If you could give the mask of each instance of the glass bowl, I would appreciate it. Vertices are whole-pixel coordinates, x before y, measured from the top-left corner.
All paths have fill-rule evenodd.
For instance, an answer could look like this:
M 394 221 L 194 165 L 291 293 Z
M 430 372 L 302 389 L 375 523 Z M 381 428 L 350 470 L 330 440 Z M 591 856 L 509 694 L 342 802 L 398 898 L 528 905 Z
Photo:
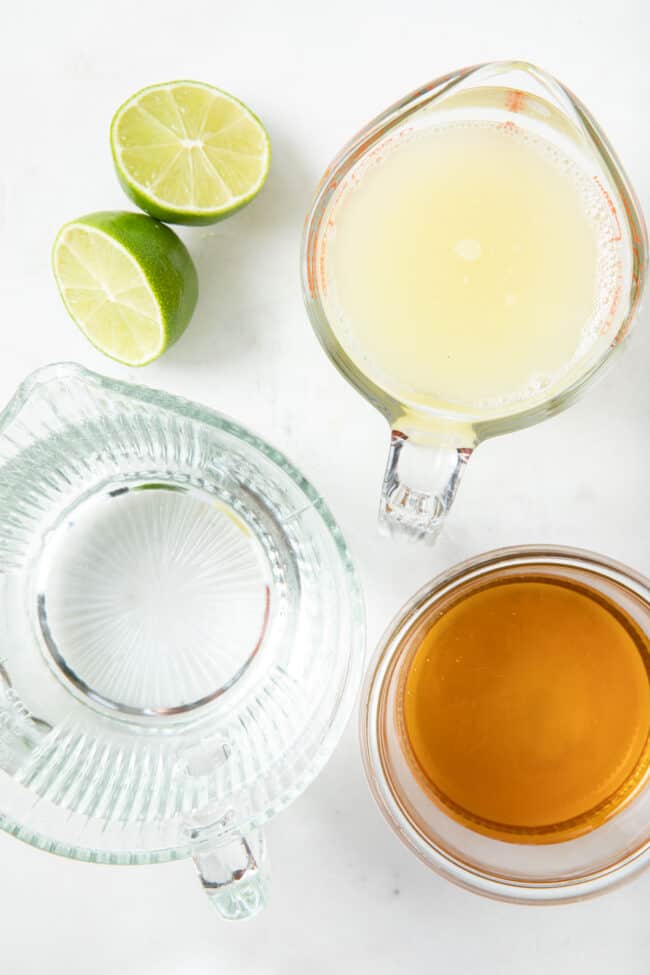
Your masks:
M 334 748 L 352 708 L 363 668 L 364 616 L 359 583 L 343 537 L 321 497 L 283 455 L 231 420 L 200 406 L 159 392 L 105 379 L 73 364 L 48 366 L 25 381 L 0 417 L 0 827 L 42 849 L 83 860 L 116 864 L 144 864 L 193 856 L 206 892 L 224 917 L 253 915 L 265 902 L 267 875 L 261 826 L 290 802 L 315 778 Z
M 486 582 L 491 574 L 512 578 L 537 573 L 571 579 L 601 593 L 633 618 L 645 633 L 650 634 L 650 581 L 620 564 L 590 552 L 549 546 L 510 547 L 487 553 L 453 567 L 420 590 L 392 622 L 381 641 L 368 673 L 362 699 L 360 732 L 364 764 L 369 785 L 380 810 L 402 841 L 430 868 L 464 888 L 491 898 L 518 903 L 545 904 L 578 900 L 601 893 L 631 877 L 650 864 L 650 781 L 646 781 L 631 801 L 607 821 L 577 838 L 541 845 L 505 842 L 471 830 L 449 817 L 428 795 L 407 758 L 399 734 L 400 675 L 418 633 L 418 623 L 435 607 L 442 612 L 453 596 Z

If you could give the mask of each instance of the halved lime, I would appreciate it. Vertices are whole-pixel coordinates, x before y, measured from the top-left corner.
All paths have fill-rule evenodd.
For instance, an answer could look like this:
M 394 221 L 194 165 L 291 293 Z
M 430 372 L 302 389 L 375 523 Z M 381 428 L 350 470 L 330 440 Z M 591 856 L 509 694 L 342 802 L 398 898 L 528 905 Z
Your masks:
M 259 119 L 242 103 L 229 94 L 209 85 L 191 81 L 175 81 L 146 88 L 136 93 L 118 109 L 111 123 L 111 147 L 119 179 L 127 193 L 141 209 L 166 222 L 186 224 L 211 224 L 228 216 L 252 200 L 266 180 L 270 163 L 270 142 L 266 131 Z
M 102 352 L 121 363 L 131 366 L 144 365 L 159 357 L 185 330 L 196 304 L 198 293 L 198 280 L 193 262 L 184 244 L 172 230 L 147 215 L 125 212 L 97 212 L 70 222 L 59 231 L 53 246 L 53 267 L 55 278 L 67 310 L 86 337 Z

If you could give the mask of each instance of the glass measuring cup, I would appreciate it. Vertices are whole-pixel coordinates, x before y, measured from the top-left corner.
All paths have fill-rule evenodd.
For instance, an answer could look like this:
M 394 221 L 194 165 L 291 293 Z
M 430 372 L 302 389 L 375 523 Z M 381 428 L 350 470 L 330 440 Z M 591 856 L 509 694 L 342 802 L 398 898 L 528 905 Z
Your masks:
M 641 292 L 647 267 L 647 241 L 644 223 L 632 190 L 614 152 L 589 112 L 566 87 L 539 69 L 523 62 L 500 62 L 466 68 L 438 79 L 398 102 L 373 121 L 346 145 L 327 171 L 319 187 L 306 224 L 303 242 L 303 289 L 308 313 L 320 342 L 337 368 L 387 419 L 391 427 L 391 442 L 381 496 L 380 521 L 385 530 L 415 539 L 435 540 L 453 501 L 464 469 L 477 446 L 488 438 L 536 423 L 570 405 L 611 356 L 628 333 Z M 436 390 L 398 386 L 393 376 L 374 362 L 371 353 L 346 324 L 337 295 L 337 281 L 329 269 L 328 256 L 342 214 L 369 172 L 375 174 L 397 146 L 408 144 L 433 127 L 492 125 L 559 150 L 563 158 L 577 163 L 605 213 L 616 258 L 611 267 L 615 280 L 595 340 L 554 378 L 542 378 L 523 398 L 479 404 L 427 396 Z M 401 354 L 400 321 L 395 322 L 394 355 Z M 469 239 L 463 257 L 475 257 L 466 250 L 479 244 Z
M 0 417 L 0 827 L 41 849 L 92 862 L 130 865 L 192 857 L 209 900 L 226 919 L 251 916 L 265 904 L 268 871 L 261 827 L 313 781 L 334 748 L 353 705 L 363 667 L 364 617 L 359 585 L 345 542 L 321 497 L 283 455 L 234 422 L 201 406 L 159 392 L 103 378 L 72 364 L 47 367 L 27 379 Z
M 602 595 L 603 599 L 628 616 L 643 633 L 650 636 L 650 581 L 621 564 L 587 551 L 549 546 L 519 546 L 486 553 L 451 568 L 426 585 L 403 607 L 384 634 L 367 674 L 361 703 L 360 732 L 363 761 L 370 788 L 384 817 L 399 837 L 425 864 L 445 878 L 473 892 L 495 899 L 516 903 L 543 904 L 573 901 L 600 894 L 635 876 L 650 865 L 650 781 L 646 775 L 631 801 L 589 832 L 558 842 L 547 841 L 540 845 L 530 839 L 507 843 L 452 817 L 442 802 L 436 802 L 412 764 L 402 728 L 404 687 L 402 680 L 414 645 L 421 637 L 420 627 L 445 610 L 457 598 L 498 578 L 515 581 L 532 575 L 576 583 Z M 554 698 L 546 692 L 549 720 L 553 721 Z

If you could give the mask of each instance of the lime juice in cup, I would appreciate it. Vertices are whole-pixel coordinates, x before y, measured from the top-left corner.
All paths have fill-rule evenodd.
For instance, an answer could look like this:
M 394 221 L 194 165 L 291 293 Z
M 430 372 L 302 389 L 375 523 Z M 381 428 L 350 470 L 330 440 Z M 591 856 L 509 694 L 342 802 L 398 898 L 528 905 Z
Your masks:
M 607 341 L 607 325 L 632 277 L 629 253 L 605 192 L 574 158 L 542 137 L 498 122 L 451 121 L 404 134 L 362 169 L 334 211 L 322 245 L 327 289 L 325 306 L 336 335 L 353 357 L 361 357 L 371 378 L 403 399 L 477 413 L 528 400 L 541 389 L 560 386 L 580 359 Z
M 560 82 L 533 65 L 516 60 L 466 67 L 429 83 L 385 110 L 346 145 L 323 177 L 307 219 L 303 249 L 303 286 L 308 313 L 323 347 L 342 374 L 389 420 L 391 438 L 380 503 L 380 522 L 386 531 L 430 542 L 437 538 L 473 450 L 484 440 L 537 422 L 568 406 L 620 346 L 628 332 L 642 291 L 647 263 L 647 239 L 642 213 L 615 153 L 584 105 Z

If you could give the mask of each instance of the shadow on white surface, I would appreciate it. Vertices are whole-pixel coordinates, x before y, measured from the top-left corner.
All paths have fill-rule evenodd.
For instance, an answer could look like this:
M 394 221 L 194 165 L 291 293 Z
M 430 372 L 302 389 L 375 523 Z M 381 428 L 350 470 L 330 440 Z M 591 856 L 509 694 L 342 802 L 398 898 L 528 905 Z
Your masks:
M 112 868 L 70 863 L 25 848 L 5 836 L 0 838 L 3 873 L 0 900 L 11 913 L 11 926 L 3 926 L 3 972 L 26 975 L 45 970 L 56 975 L 115 975 L 208 975 L 327 975 L 363 972 L 390 975 L 399 971 L 483 973 L 488 949 L 491 969 L 504 975 L 548 975 L 548 957 L 562 959 L 553 971 L 578 972 L 587 957 L 590 972 L 640 975 L 648 969 L 623 962 L 624 944 L 650 950 L 647 910 L 650 905 L 650 877 L 643 877 L 627 888 L 598 901 L 559 908 L 533 909 L 489 902 L 455 888 L 428 871 L 397 840 L 372 804 L 359 764 L 355 730 L 351 730 L 322 777 L 295 805 L 277 819 L 268 832 L 274 884 L 270 908 L 251 923 L 230 924 L 220 921 L 204 899 L 189 862 L 146 868 Z M 494 939 L 495 925 L 502 935 Z
M 288 295 L 299 297 L 299 263 L 300 235 L 313 190 L 310 179 L 306 173 L 295 134 L 287 130 L 285 122 L 266 119 L 272 142 L 272 160 L 268 179 L 259 196 L 234 216 L 211 226 L 184 229 L 180 231 L 196 263 L 199 276 L 199 302 L 190 328 L 166 358 L 166 366 L 211 370 L 215 367 L 243 369 L 252 355 L 282 336 L 277 334 L 277 320 Z M 287 254 L 294 256 L 291 264 L 285 260 Z
M 398 549 L 374 533 L 378 494 L 388 443 L 388 428 L 327 363 L 307 322 L 298 283 L 298 249 L 302 224 L 316 181 L 332 155 L 371 115 L 416 85 L 461 65 L 501 56 L 526 56 L 560 75 L 591 107 L 619 149 L 645 207 L 650 206 L 648 4 L 631 0 L 615 16 L 604 0 L 527 4 L 414 0 L 408 5 L 333 0 L 325 7 L 281 0 L 274 4 L 251 0 L 244 8 L 197 0 L 187 10 L 164 0 L 117 0 L 99 16 L 97 5 L 61 0 L 56 5 L 21 5 L 4 24 L 3 164 L 0 176 L 0 251 L 3 327 L 0 331 L 0 400 L 4 402 L 27 372 L 48 361 L 77 358 L 89 367 L 196 399 L 239 418 L 289 454 L 322 491 L 352 545 L 366 590 L 371 649 L 394 612 L 426 580 L 452 563 L 486 549 L 526 541 L 558 542 L 593 548 L 650 572 L 650 444 L 650 320 L 647 310 L 638 327 L 646 333 L 579 405 L 546 424 L 485 444 L 469 466 L 443 538 L 436 549 Z M 602 900 L 559 908 L 516 908 L 475 898 L 429 873 L 398 841 L 372 804 L 361 770 L 354 727 L 320 779 L 268 829 L 274 890 L 268 912 L 246 925 L 226 925 L 213 914 L 187 862 L 147 868 L 101 868 L 48 857 L 0 833 L 0 974 L 5 975 L 394 975 L 613 975 L 647 975 L 650 968 L 650 874 Z M 267 124 L 275 147 L 271 173 L 262 195 L 230 222 L 185 234 L 201 275 L 201 300 L 192 328 L 162 361 L 140 372 L 123 370 L 87 347 L 58 301 L 48 265 L 51 240 L 62 221 L 94 209 L 129 207 L 114 178 L 107 141 L 108 120 L 121 98 L 145 84 L 174 76 L 203 78 L 241 95 Z

